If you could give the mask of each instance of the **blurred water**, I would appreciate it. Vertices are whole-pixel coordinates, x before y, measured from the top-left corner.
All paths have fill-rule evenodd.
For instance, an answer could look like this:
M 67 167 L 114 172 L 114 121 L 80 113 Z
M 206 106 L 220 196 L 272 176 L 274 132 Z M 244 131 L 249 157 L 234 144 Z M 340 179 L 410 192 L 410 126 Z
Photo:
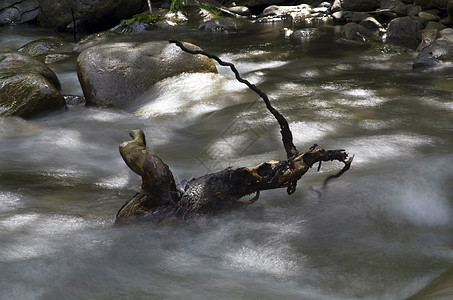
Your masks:
M 263 192 L 259 201 L 243 209 L 157 228 L 146 224 L 120 228 L 111 226 L 120 206 L 139 189 L 141 179 L 126 167 L 118 153 L 118 145 L 129 138 L 128 131 L 139 127 L 145 131 L 149 145 L 171 168 L 177 180 L 188 179 L 231 166 L 250 166 L 268 160 L 285 158 L 277 124 L 256 95 L 235 80 L 229 70 L 219 67 L 219 74 L 183 74 L 159 82 L 125 110 L 70 105 L 67 109 L 28 121 L 15 118 L 0 118 L 0 286 L 2 299 L 132 299 L 138 298 L 209 299 L 402 299 L 415 293 L 452 266 L 453 121 L 452 74 L 449 67 L 419 72 L 411 69 L 413 53 L 384 49 L 380 46 L 351 44 L 338 40 L 334 28 L 323 28 L 311 39 L 302 43 L 287 40 L 279 33 L 277 25 L 267 26 L 262 24 L 249 32 L 230 35 L 208 35 L 187 29 L 158 31 L 135 37 L 140 40 L 165 39 L 172 37 L 192 42 L 236 64 L 242 75 L 268 93 L 273 103 L 289 120 L 298 150 L 305 151 L 314 143 L 329 149 L 343 148 L 356 156 L 351 170 L 330 185 L 321 199 L 316 191 L 325 177 L 342 167 L 339 163 L 325 164 L 318 174 L 314 169 L 303 177 L 295 194 L 289 197 L 284 190 Z M 80 95 L 74 60 L 49 66 L 57 72 L 65 92 Z M 13 48 L 44 35 L 17 28 L 1 28 L 0 41 Z M 453 296 L 447 289 L 447 298 Z

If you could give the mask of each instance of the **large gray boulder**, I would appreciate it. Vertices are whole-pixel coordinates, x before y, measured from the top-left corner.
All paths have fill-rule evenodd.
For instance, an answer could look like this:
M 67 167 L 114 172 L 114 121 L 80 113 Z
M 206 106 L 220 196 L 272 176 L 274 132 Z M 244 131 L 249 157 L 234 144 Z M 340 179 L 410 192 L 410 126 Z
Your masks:
M 166 41 L 155 41 L 145 43 L 121 42 L 94 46 L 82 52 L 77 59 L 77 72 L 87 103 L 104 106 L 114 106 L 126 109 L 135 99 L 141 95 L 157 82 L 165 78 L 177 75 L 184 72 L 217 72 L 215 65 L 211 59 L 201 55 L 192 55 L 182 51 L 179 47 Z M 194 45 L 185 43 L 186 47 L 193 49 L 201 49 Z
M 26 118 L 35 116 L 45 111 L 62 107 L 66 104 L 59 90 L 60 84 L 55 73 L 44 64 L 37 61 L 28 55 L 15 51 L 5 51 L 0 53 L 0 116 L 18 116 Z
M 415 68 L 432 67 L 438 65 L 443 62 L 453 62 L 453 41 L 450 40 L 438 39 L 421 50 L 421 51 L 414 61 L 413 67 Z
M 134 14 L 138 13 L 142 9 L 145 2 L 144 0 L 61 0 L 57 1 L 53 0 L 42 0 L 41 7 L 37 20 L 39 26 L 53 28 L 62 31 L 72 31 L 73 23 L 73 18 L 72 13 L 74 13 L 76 23 L 79 30 L 84 30 L 88 32 L 95 32 L 105 30 L 118 24 L 121 19 L 129 18 Z
M 399 17 L 401 18 L 396 18 L 390 21 L 388 25 L 387 32 L 388 38 L 392 40 L 414 40 L 419 39 L 420 32 L 425 26 L 428 20 L 418 17 Z
M 41 0 L 0 0 L 0 25 L 3 24 L 22 23 L 27 22 L 33 20 L 37 17 L 39 11 L 40 5 Z

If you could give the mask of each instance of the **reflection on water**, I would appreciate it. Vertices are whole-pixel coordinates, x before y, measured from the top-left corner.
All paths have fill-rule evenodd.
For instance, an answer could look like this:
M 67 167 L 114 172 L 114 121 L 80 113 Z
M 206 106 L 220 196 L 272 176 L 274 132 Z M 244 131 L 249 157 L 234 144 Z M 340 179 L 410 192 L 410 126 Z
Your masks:
M 211 299 L 402 299 L 415 293 L 452 266 L 453 164 L 451 69 L 446 68 L 424 72 L 411 70 L 412 53 L 370 46 L 336 42 L 335 31 L 328 28 L 321 29 L 315 37 L 302 43 L 287 40 L 279 34 L 277 25 L 253 27 L 254 39 L 248 34 L 213 36 L 190 30 L 162 30 L 136 37 L 142 40 L 176 38 L 194 43 L 236 64 L 242 75 L 268 93 L 273 104 L 289 119 L 297 148 L 303 151 L 315 143 L 330 149 L 343 148 L 355 155 L 352 169 L 330 185 L 321 199 L 317 192 L 325 177 L 339 169 L 341 164 L 324 164 L 319 173 L 312 169 L 299 183 L 297 192 L 289 197 L 284 190 L 263 192 L 258 202 L 243 209 L 155 228 L 146 224 L 118 228 L 112 226 L 115 214 L 121 205 L 139 189 L 140 179 L 124 165 L 117 148 L 131 129 L 140 128 L 146 132 L 149 146 L 169 164 L 177 179 L 188 179 L 227 166 L 251 166 L 266 160 L 285 158 L 278 127 L 257 96 L 235 80 L 228 69 L 219 67 L 219 74 L 182 74 L 158 83 L 126 110 L 69 105 L 68 109 L 27 121 L 15 118 L 0 118 L 0 285 L 2 299 L 206 298 Z M 67 93 L 80 94 L 73 61 L 53 65 Z M 43 34 L 22 32 L 1 27 L 0 42 L 14 49 Z M 428 286 L 423 295 L 452 295 L 448 272 L 437 283 Z

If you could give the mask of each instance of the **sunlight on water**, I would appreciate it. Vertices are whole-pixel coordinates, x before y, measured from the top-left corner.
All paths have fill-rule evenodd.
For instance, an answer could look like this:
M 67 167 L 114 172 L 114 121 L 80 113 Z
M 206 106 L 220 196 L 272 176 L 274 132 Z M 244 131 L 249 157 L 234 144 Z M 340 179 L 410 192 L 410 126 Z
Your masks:
M 80 131 L 75 130 L 67 129 L 50 129 L 24 142 L 24 148 L 34 148 L 39 145 L 46 147 L 53 146 L 57 148 L 63 149 L 69 149 L 74 150 L 82 146 L 81 135 Z
M 369 107 L 378 106 L 388 100 L 380 97 L 376 97 L 374 91 L 362 89 L 348 89 L 342 92 L 347 98 L 340 98 L 338 101 L 340 104 L 355 107 L 360 107 L 365 106 Z
M 216 110 L 221 106 L 226 105 L 221 101 L 215 102 L 211 101 L 221 95 L 228 94 L 223 90 L 223 83 L 227 80 L 220 75 L 212 74 L 197 73 L 195 74 L 183 74 L 179 76 L 166 79 L 161 81 L 154 86 L 146 95 L 142 96 L 139 102 L 147 102 L 134 111 L 140 116 L 148 118 L 161 115 L 170 115 L 181 114 L 193 118 L 205 113 Z
M 233 249 L 234 251 L 226 254 L 226 262 L 232 267 L 240 271 L 264 273 L 275 276 L 280 278 L 284 278 L 292 276 L 301 268 L 300 261 L 292 261 L 289 254 L 282 249 L 270 245 L 263 247 L 251 247 L 243 246 L 239 249 Z
M 390 160 L 402 157 L 406 157 L 414 154 L 416 149 L 421 146 L 429 144 L 433 142 L 433 138 L 426 136 L 422 136 L 398 134 L 392 135 L 382 135 L 363 137 L 357 137 L 352 140 L 345 141 L 345 143 L 338 142 L 346 146 L 344 147 L 352 154 L 357 154 L 354 160 L 354 164 L 371 163 L 381 160 Z
M 24 206 L 23 199 L 21 195 L 19 194 L 8 192 L 0 192 L 0 213 L 14 210 L 23 206 Z
M 244 53 L 233 54 L 231 53 L 225 53 L 219 56 L 222 60 L 226 62 L 230 62 L 234 64 L 238 70 L 240 74 L 245 74 L 255 72 L 259 70 L 278 68 L 289 63 L 286 61 L 281 61 L 275 60 L 261 61 L 256 63 L 248 61 L 248 59 L 260 54 L 249 55 L 249 52 Z M 231 74 L 229 67 L 220 67 L 218 69 L 219 73 L 224 74 Z M 263 52 L 260 56 L 263 56 Z
M 81 117 L 85 120 L 104 122 L 120 121 L 124 121 L 130 118 L 130 116 L 125 114 L 124 112 L 113 111 L 110 111 L 106 109 L 96 109 L 94 108 L 89 110 Z
M 304 121 L 300 122 L 294 122 L 289 125 L 293 133 L 294 143 L 302 145 L 302 144 L 316 142 L 321 140 L 328 134 L 335 130 L 335 126 L 331 125 L 326 122 L 315 122 Z
M 127 174 L 124 175 L 116 176 L 109 177 L 101 180 L 94 184 L 102 188 L 111 189 L 118 189 L 126 187 L 129 183 L 129 180 Z

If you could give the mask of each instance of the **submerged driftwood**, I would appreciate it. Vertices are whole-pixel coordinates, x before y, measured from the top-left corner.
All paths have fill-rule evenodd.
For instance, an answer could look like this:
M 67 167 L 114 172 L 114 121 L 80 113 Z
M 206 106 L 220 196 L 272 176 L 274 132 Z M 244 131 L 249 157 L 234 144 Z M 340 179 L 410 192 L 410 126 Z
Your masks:
M 142 130 L 137 129 L 130 131 L 131 141 L 123 142 L 120 146 L 120 153 L 127 165 L 142 178 L 141 190 L 134 197 L 121 207 L 116 217 L 116 224 L 131 223 L 141 220 L 150 220 L 158 222 L 162 222 L 172 217 L 187 217 L 196 213 L 206 214 L 228 208 L 251 204 L 258 200 L 260 191 L 279 188 L 286 188 L 289 195 L 295 192 L 297 182 L 314 164 L 319 163 L 318 170 L 321 166 L 321 162 L 337 160 L 344 163 L 344 167 L 336 174 L 329 176 L 324 182 L 324 187 L 329 180 L 340 176 L 350 168 L 353 157 L 349 157 L 345 150 L 326 150 L 313 145 L 308 152 L 299 153 L 293 143 L 293 138 L 287 121 L 271 104 L 266 94 L 260 90 L 256 86 L 241 78 L 233 64 L 224 62 L 216 56 L 200 50 L 194 51 L 187 49 L 180 42 L 172 40 L 170 42 L 175 43 L 184 51 L 194 54 L 202 54 L 214 59 L 222 65 L 230 67 L 235 74 L 237 80 L 244 83 L 263 99 L 268 109 L 274 116 L 280 125 L 283 143 L 287 156 L 287 160 L 271 160 L 252 167 L 229 168 L 216 173 L 208 174 L 191 180 L 182 188 L 177 188 L 173 175 L 168 166 L 152 151 L 146 145 L 145 135 Z M 252 194 L 256 195 L 248 200 L 242 198 Z

